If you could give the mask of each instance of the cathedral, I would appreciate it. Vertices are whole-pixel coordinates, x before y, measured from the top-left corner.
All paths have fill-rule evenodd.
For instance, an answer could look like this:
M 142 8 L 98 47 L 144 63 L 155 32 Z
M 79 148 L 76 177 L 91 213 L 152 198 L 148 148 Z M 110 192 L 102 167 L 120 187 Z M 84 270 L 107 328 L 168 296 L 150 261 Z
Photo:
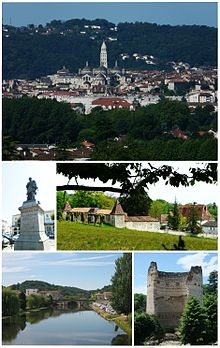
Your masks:
M 53 84 L 60 85 L 64 84 L 69 85 L 69 88 L 84 92 L 87 94 L 104 94 L 106 95 L 112 92 L 116 86 L 122 85 L 125 81 L 125 70 L 119 68 L 116 60 L 114 68 L 108 68 L 108 58 L 107 47 L 105 41 L 102 42 L 100 53 L 100 62 L 99 67 L 95 68 L 94 67 L 90 67 L 88 61 L 86 62 L 85 67 L 79 70 L 78 74 L 74 74 L 69 72 L 69 70 L 64 67 L 62 69 L 58 70 L 56 74 L 48 76 L 51 80 Z

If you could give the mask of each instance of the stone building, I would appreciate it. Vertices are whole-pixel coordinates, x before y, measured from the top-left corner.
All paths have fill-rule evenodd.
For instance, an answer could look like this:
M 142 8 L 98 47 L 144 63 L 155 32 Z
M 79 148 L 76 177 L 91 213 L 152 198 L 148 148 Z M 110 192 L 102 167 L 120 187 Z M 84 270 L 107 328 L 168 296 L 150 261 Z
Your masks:
M 90 94 L 102 94 L 107 95 L 111 91 L 112 93 L 112 87 L 119 85 L 124 85 L 126 81 L 125 70 L 118 67 L 117 61 L 115 62 L 115 66 L 111 68 L 108 65 L 108 60 L 107 47 L 105 41 L 103 41 L 100 51 L 100 61 L 98 67 L 90 67 L 88 60 L 83 68 L 79 69 L 78 74 L 71 73 L 66 67 L 64 67 L 56 72 L 56 74 L 46 76 L 50 80 L 53 85 L 59 86 L 63 89 L 68 89 L 76 90 L 83 93 Z
M 128 214 L 124 212 L 124 211 L 121 205 L 117 200 L 110 214 L 105 217 L 105 222 L 118 228 L 126 228 L 134 230 L 145 231 L 159 231 L 160 229 L 160 224 L 159 219 L 151 217 L 152 216 L 128 216 Z
M 203 297 L 203 291 L 202 268 L 199 266 L 192 266 L 189 272 L 168 272 L 158 271 L 156 262 L 151 262 L 148 272 L 147 289 L 147 306 L 146 310 L 148 314 L 157 316 L 158 320 L 165 329 L 172 330 L 178 326 L 180 318 L 183 312 L 185 304 L 190 296 L 196 297 L 202 305 Z
M 27 297 L 28 296 L 29 296 L 33 294 L 38 294 L 38 291 L 40 290 L 36 289 L 26 289 L 25 293 Z
M 75 221 L 85 223 L 96 223 L 101 224 L 103 223 L 111 225 L 118 228 L 126 228 L 134 230 L 156 232 L 160 230 L 160 223 L 159 219 L 148 216 L 129 216 L 124 211 L 120 203 L 117 200 L 112 210 L 87 207 L 78 207 L 72 208 L 67 201 L 64 211 L 64 218 L 71 221 Z
M 62 296 L 60 292 L 55 290 L 50 290 L 42 291 L 44 290 L 40 291 L 39 290 L 38 294 L 44 297 L 50 297 L 54 300 L 58 300 L 62 299 Z
M 178 208 L 180 212 L 183 217 L 188 217 L 193 208 L 195 208 L 196 212 L 197 212 L 199 221 L 207 221 L 211 220 L 211 215 L 208 210 L 208 208 L 206 205 L 202 204 L 190 204 L 186 205 L 179 205 Z
M 26 289 L 26 296 L 29 296 L 33 294 L 45 297 L 52 297 L 53 300 L 58 300 L 62 299 L 62 296 L 60 292 L 56 290 L 47 290 L 31 289 Z

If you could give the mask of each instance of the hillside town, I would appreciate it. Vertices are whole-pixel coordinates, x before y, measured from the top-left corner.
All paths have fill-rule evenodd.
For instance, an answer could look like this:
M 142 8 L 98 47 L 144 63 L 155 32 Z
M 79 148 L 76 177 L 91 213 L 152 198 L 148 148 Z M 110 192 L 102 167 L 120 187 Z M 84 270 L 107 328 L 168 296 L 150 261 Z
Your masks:
M 4 80 L 2 86 L 2 97 L 11 99 L 25 97 L 35 97 L 41 100 L 46 99 L 54 100 L 61 102 L 68 103 L 73 111 L 80 115 L 90 115 L 93 111 L 98 109 L 106 111 L 117 109 L 123 109 L 134 111 L 140 107 L 145 107 L 152 104 L 156 104 L 165 99 L 173 101 L 182 101 L 186 102 L 191 113 L 199 106 L 201 107 L 210 106 L 213 112 L 217 112 L 217 69 L 213 68 L 203 68 L 191 67 L 188 63 L 178 62 L 172 62 L 172 71 L 150 70 L 144 70 L 140 71 L 128 70 L 119 67 L 116 60 L 114 67 L 109 68 L 108 59 L 108 49 L 105 41 L 103 41 L 100 51 L 100 60 L 99 67 L 91 67 L 88 60 L 84 67 L 79 69 L 78 73 L 72 73 L 64 66 L 55 73 L 33 80 L 18 79 Z M 44 143 L 38 144 L 31 144 L 17 143 L 14 152 L 16 158 L 30 160 L 54 160 L 60 157 L 59 151 L 64 149 L 59 149 L 59 144 Z M 85 138 L 80 144 L 80 146 L 65 146 L 65 158 L 77 160 L 86 160 L 90 159 L 95 147 L 94 143 Z M 175 139 L 188 140 L 191 138 L 189 133 L 183 131 L 177 126 L 167 133 Z M 196 136 L 200 138 L 206 136 L 217 139 L 217 133 L 215 129 L 200 130 Z M 140 56 L 134 52 L 135 59 L 143 59 L 149 55 Z M 117 137 L 113 140 L 119 143 L 123 141 L 123 137 Z M 154 57 L 150 56 L 152 65 Z
M 66 102 L 70 104 L 72 109 L 81 114 L 90 114 L 94 108 L 99 107 L 105 110 L 109 110 L 117 108 L 126 108 L 133 111 L 138 106 L 145 106 L 157 103 L 163 98 L 180 101 L 184 99 L 192 110 L 199 105 L 204 106 L 208 104 L 213 106 L 217 111 L 217 69 L 206 67 L 190 67 L 189 63 L 179 62 L 172 62 L 172 69 L 170 72 L 155 70 L 131 71 L 119 67 L 116 60 L 113 68 L 108 67 L 108 52 L 106 43 L 103 41 L 100 51 L 100 62 L 99 67 L 91 67 L 88 60 L 84 67 L 79 69 L 78 73 L 72 73 L 64 66 L 55 73 L 33 80 L 18 79 L 4 80 L 2 85 L 4 98 L 19 98 L 23 96 L 51 99 L 55 99 L 60 102 Z M 142 56 L 134 52 L 135 59 L 143 59 L 149 55 Z M 151 59 L 155 59 L 151 55 Z M 153 64 L 153 60 L 149 61 Z

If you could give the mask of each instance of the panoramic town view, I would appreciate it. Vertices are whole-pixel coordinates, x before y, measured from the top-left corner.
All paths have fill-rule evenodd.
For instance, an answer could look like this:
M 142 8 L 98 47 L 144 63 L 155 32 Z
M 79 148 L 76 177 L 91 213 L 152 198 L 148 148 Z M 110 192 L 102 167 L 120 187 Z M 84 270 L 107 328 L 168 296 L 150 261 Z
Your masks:
M 1 153 L 2 191 L 2 268 L 2 345 L 21 346 L 119 346 L 218 346 L 218 209 L 219 205 L 218 180 L 218 2 L 58 2 L 37 0 L 33 2 L 2 2 L 2 149 Z
M 12 17 L 10 24 L 3 25 L 3 159 L 8 160 L 168 160 L 217 160 L 217 28 L 213 26 L 197 25 L 163 25 L 141 21 L 126 22 L 123 13 L 127 4 L 108 4 L 106 11 L 113 6 L 112 11 L 121 11 L 121 17 L 118 23 L 111 22 L 104 17 L 95 19 L 75 18 L 66 20 L 54 19 L 44 24 L 40 23 L 17 26 L 13 26 Z M 167 11 L 166 2 L 160 10 L 161 4 L 154 7 L 155 12 Z M 140 6 L 146 14 L 153 4 L 146 3 Z M 71 3 L 71 11 L 77 10 L 77 4 Z M 202 11 L 203 4 L 197 4 L 196 9 Z M 172 10 L 178 12 L 177 4 L 175 2 Z M 3 11 L 7 9 L 8 4 L 4 4 Z

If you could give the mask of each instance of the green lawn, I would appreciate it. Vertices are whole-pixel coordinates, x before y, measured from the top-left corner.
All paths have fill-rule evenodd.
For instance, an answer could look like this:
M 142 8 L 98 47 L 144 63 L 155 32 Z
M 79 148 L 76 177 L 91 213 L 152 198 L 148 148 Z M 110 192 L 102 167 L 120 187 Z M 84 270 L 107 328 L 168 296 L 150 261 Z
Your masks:
M 159 233 L 138 231 L 126 229 L 127 228 L 120 229 L 105 225 L 103 226 L 97 226 L 89 225 L 73 222 L 57 222 L 57 249 L 60 250 L 164 250 L 162 243 L 169 249 L 173 250 L 173 245 L 178 243 L 178 236 Z M 192 237 L 183 237 L 186 250 L 217 250 L 217 240 L 213 240 L 208 238 Z

